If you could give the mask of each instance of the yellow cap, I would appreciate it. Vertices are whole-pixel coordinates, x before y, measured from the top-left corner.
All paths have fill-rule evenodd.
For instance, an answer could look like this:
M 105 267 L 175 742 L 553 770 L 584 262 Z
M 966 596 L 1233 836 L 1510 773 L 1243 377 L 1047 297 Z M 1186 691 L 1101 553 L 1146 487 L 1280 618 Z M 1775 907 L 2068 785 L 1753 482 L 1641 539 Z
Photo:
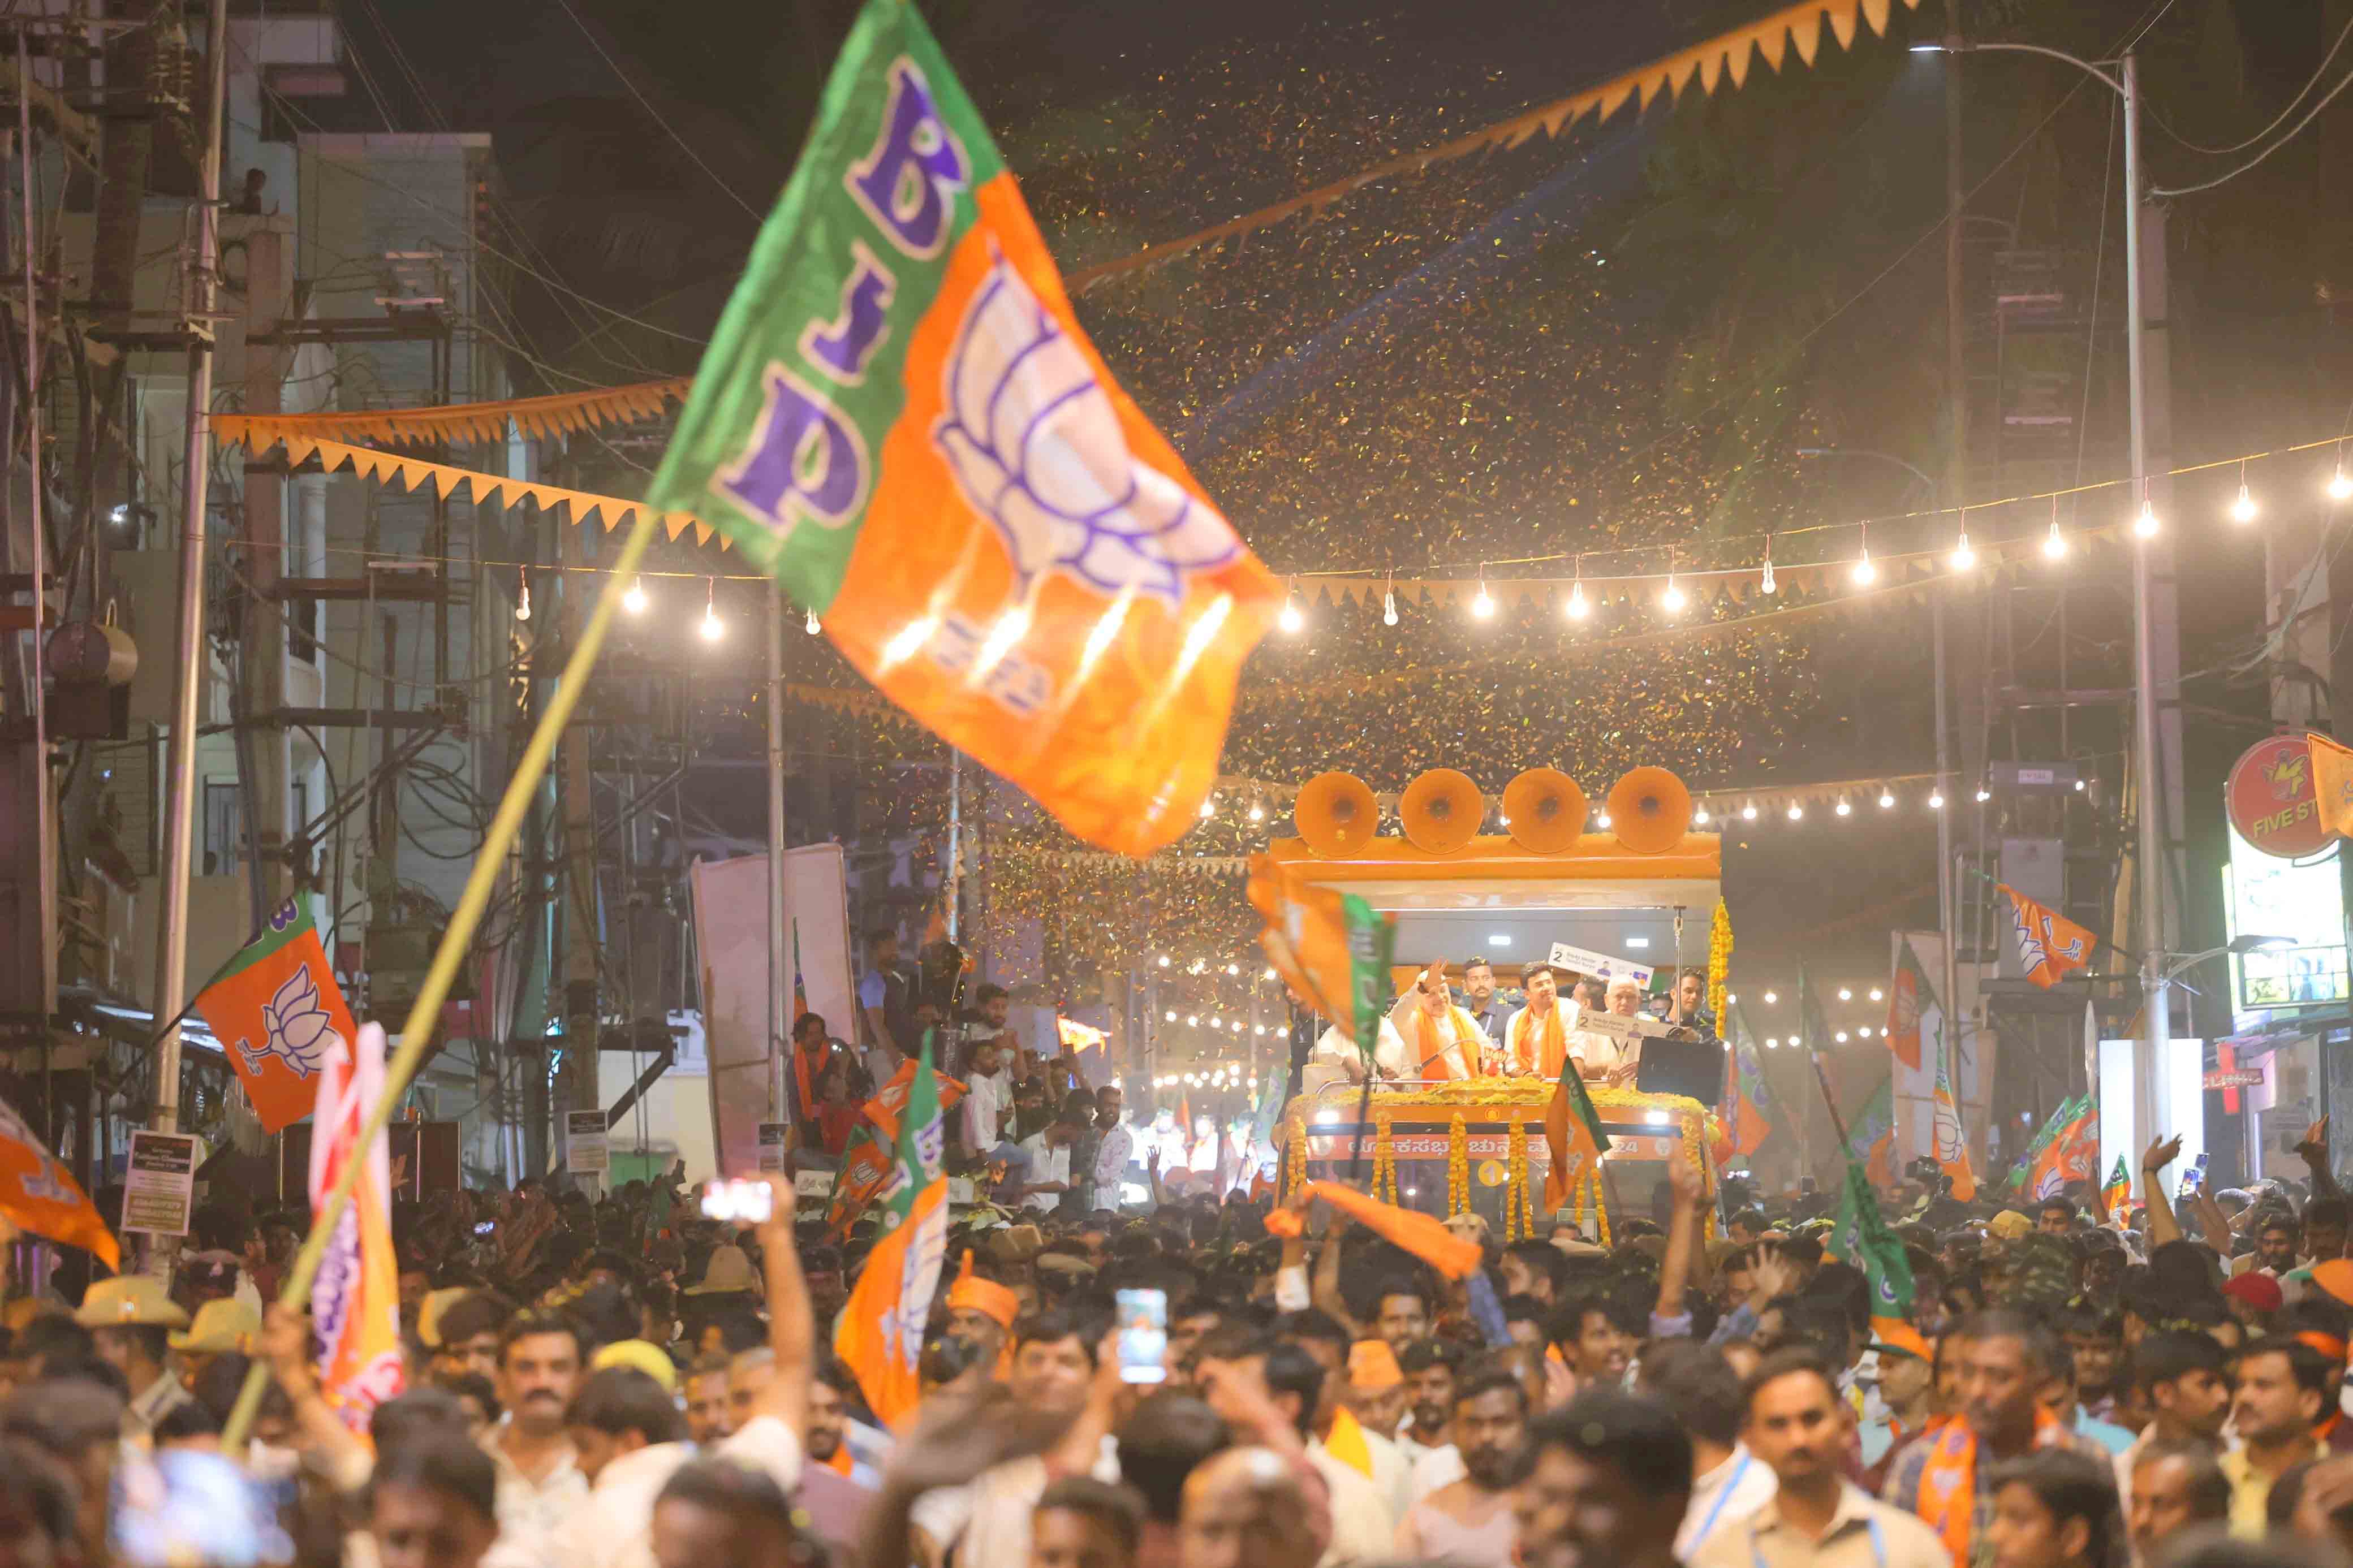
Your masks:
M 161 1281 L 148 1274 L 116 1276 L 92 1283 L 75 1315 L 77 1321 L 89 1328 L 145 1324 L 185 1329 L 191 1321 L 186 1312 L 170 1299 Z
M 600 1371 L 614 1367 L 626 1367 L 641 1372 L 651 1377 L 667 1391 L 674 1393 L 678 1386 L 678 1373 L 674 1362 L 663 1350 L 647 1341 L 633 1339 L 611 1342 L 600 1348 L 592 1358 L 592 1370 Z
M 260 1334 L 260 1318 L 250 1307 L 233 1299 L 216 1299 L 201 1304 L 188 1331 L 169 1335 L 170 1345 L 174 1350 L 201 1353 L 248 1352 Z

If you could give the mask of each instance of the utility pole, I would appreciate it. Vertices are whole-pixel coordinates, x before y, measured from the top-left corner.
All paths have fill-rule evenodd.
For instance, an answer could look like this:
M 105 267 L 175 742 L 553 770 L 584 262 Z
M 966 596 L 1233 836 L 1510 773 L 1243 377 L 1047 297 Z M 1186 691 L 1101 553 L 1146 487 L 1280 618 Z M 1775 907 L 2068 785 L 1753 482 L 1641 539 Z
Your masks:
M 289 883 L 284 860 L 288 774 L 288 737 L 280 720 L 293 609 L 276 596 L 284 572 L 286 483 L 282 460 L 273 458 L 247 463 L 239 539 L 242 574 L 246 580 L 240 630 L 238 715 L 246 730 L 238 737 L 245 786 L 242 798 L 256 918 L 279 904 Z M 284 321 L 283 235 L 274 219 L 263 219 L 247 234 L 247 340 L 243 392 L 245 412 L 262 416 L 281 411 L 285 351 L 277 340 Z
M 784 655 L 785 620 L 787 609 L 780 584 L 771 584 L 767 593 L 766 633 L 768 674 L 766 763 L 768 875 L 768 994 L 771 1120 L 780 1119 L 789 1100 L 783 1089 L 791 1029 L 792 956 L 790 950 L 790 917 L 783 871 L 786 846 L 785 785 L 786 749 L 784 723 L 785 687 Z
M 1964 181 L 1962 39 L 1958 0 L 1946 0 L 1944 101 L 1946 127 L 1946 313 L 1948 447 L 1942 496 L 1966 508 L 1968 426 L 1963 231 L 1965 196 Z M 1947 1053 L 1957 1111 L 1962 1096 L 1957 1047 L 1966 1016 L 1957 985 L 1961 921 L 1952 826 L 1958 793 L 1950 758 L 1947 589 L 1931 595 L 1934 655 L 1936 790 L 1945 804 L 1936 811 L 1938 903 L 1943 951 L 1940 1050 L 1947 1044 L 1956 1048 Z M 1981 649 L 1981 639 L 1965 638 L 1968 650 Z
M 558 1148 L 562 1148 L 563 1112 L 600 1108 L 601 1016 L 598 978 L 597 894 L 590 746 L 595 730 L 575 724 L 565 731 L 560 743 L 560 803 L 564 868 L 562 881 L 564 1067 L 556 1107 Z M 565 568 L 556 585 L 565 648 L 575 647 L 586 625 L 594 593 L 592 576 L 567 569 L 586 565 L 580 520 L 567 516 L 556 524 L 558 563 Z
M 187 392 L 176 635 L 176 672 L 158 898 L 157 979 L 152 1004 L 156 1018 L 171 1018 L 184 1004 L 187 913 L 196 795 L 196 758 L 200 702 L 209 663 L 205 634 L 205 545 L 209 458 L 208 410 L 213 379 L 213 323 L 219 251 L 220 176 L 226 89 L 227 0 L 211 0 L 207 29 L 208 110 L 201 169 L 195 253 L 186 275 Z M 153 1128 L 167 1131 L 178 1130 L 180 1031 L 175 1024 L 164 1031 L 157 1047 Z

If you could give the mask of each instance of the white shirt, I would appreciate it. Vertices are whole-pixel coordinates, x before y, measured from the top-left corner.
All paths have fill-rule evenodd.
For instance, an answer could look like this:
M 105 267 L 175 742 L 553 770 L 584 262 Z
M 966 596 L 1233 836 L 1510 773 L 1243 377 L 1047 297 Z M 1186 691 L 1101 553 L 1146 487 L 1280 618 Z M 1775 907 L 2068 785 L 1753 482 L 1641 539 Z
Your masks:
M 480 1445 L 492 1459 L 497 1477 L 496 1509 L 501 1545 L 538 1558 L 552 1532 L 590 1495 L 589 1484 L 569 1452 L 543 1479 L 535 1481 L 525 1476 L 506 1453 L 500 1440 L 512 1428 L 511 1414 L 484 1433 Z
M 1347 1079 L 1346 1063 L 1362 1059 L 1358 1048 L 1335 1026 L 1328 1027 L 1319 1037 L 1303 1073 L 1302 1093 L 1312 1093 L 1322 1087 Z M 1394 1077 L 1407 1076 L 1409 1049 L 1394 1025 L 1386 1016 L 1381 1023 L 1374 1056 L 1375 1064 L 1381 1071 Z
M 1118 1125 L 1104 1133 L 1100 1142 L 1092 1179 L 1098 1189 L 1097 1206 L 1116 1208 L 1118 1201 L 1117 1185 L 1124 1180 L 1133 1148 L 1133 1136 L 1126 1125 Z
M 1455 1444 L 1450 1442 L 1434 1447 L 1420 1448 L 1413 1462 L 1409 1488 L 1411 1501 L 1418 1502 L 1440 1489 L 1467 1478 L 1467 1468 Z
M 1778 1480 L 1772 1468 L 1737 1442 L 1729 1456 L 1718 1465 L 1694 1479 L 1684 1520 L 1676 1535 L 1675 1554 L 1678 1561 L 1688 1563 L 1703 1545 L 1717 1537 L 1729 1523 L 1747 1517 L 1778 1494 Z
M 1058 1146 L 1050 1145 L 1047 1131 L 1042 1131 L 1021 1142 L 1019 1146 L 1029 1155 L 1030 1163 L 1026 1180 L 1035 1183 L 1069 1183 L 1071 1146 L 1067 1142 Z M 1059 1205 L 1062 1194 L 1059 1193 L 1036 1193 L 1026 1195 L 1022 1201 L 1024 1207 L 1039 1211 L 1051 1211 Z
M 1388 1561 L 1393 1556 L 1395 1520 L 1380 1490 L 1364 1474 L 1329 1454 L 1319 1442 L 1309 1446 L 1307 1458 L 1324 1479 L 1329 1490 L 1334 1535 L 1318 1568 L 1350 1563 L 1368 1563 Z M 976 1564 L 975 1568 L 998 1568 L 998 1565 Z
M 1049 1481 L 1043 1458 L 1032 1456 L 994 1467 L 965 1486 L 930 1490 L 918 1499 L 910 1517 L 944 1555 L 953 1545 L 959 1568 L 1028 1568 L 1031 1549 L 1030 1518 Z M 1100 1481 L 1117 1482 L 1121 1478 L 1115 1440 L 1106 1435 L 1090 1473 Z
M 1567 1042 L 1570 1058 L 1599 1071 L 1606 1071 L 1639 1062 L 1642 1038 L 1638 1035 L 1622 1042 L 1611 1036 L 1590 1030 L 1572 1029 Z
M 996 1149 L 1004 1141 L 1002 1126 L 1009 1099 L 1002 1068 L 993 1075 L 971 1074 L 967 1079 L 964 1101 L 967 1145 L 981 1154 Z
M 610 1460 L 598 1474 L 585 1504 L 567 1511 L 543 1539 L 537 1552 L 538 1561 L 556 1568 L 655 1568 L 650 1541 L 650 1520 L 654 1503 L 671 1476 L 694 1454 L 693 1446 L 681 1441 L 646 1446 Z

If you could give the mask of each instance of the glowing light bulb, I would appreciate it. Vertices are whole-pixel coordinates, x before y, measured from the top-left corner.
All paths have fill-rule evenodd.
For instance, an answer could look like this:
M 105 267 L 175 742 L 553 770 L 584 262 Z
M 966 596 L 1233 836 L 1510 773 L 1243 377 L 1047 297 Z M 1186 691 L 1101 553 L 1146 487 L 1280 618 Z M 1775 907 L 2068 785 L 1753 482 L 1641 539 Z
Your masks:
M 1215 796 L 1205 797 L 1201 804 L 1198 814 L 1201 818 L 1205 820 L 1211 818 L 1215 812 Z
M 1704 826 L 1711 820 L 1710 814 L 1705 805 L 1702 805 L 1694 809 L 1694 820 L 1696 825 Z
M 1248 820 L 1253 823 L 1261 822 L 1264 819 L 1265 814 L 1263 804 L 1257 799 L 1253 799 L 1248 812 Z
M 2144 503 L 2134 521 L 2133 530 L 2135 536 L 2143 539 L 2153 538 L 2159 531 L 2159 521 L 2150 503 L 2144 500 Z
M 1850 1038 L 1849 1033 L 1843 1030 L 1836 1031 L 1834 1038 L 1837 1043 L 1847 1043 Z
M 2054 516 L 2051 522 L 2042 548 L 2046 557 L 2055 561 L 2063 558 L 2067 554 L 2069 546 Z
M 640 583 L 634 578 L 621 599 L 622 608 L 633 615 L 641 614 L 647 607 L 649 601 Z
M 1599 814 L 1596 820 L 1596 826 L 1599 829 L 1606 830 L 1611 826 L 1611 816 L 1605 811 Z
M 1778 1037 L 1767 1037 L 1764 1043 L 1767 1049 L 1778 1049 L 1779 1040 Z
M 1573 582 L 1571 592 L 1564 607 L 1565 616 L 1575 622 L 1584 620 L 1590 614 L 1590 605 L 1580 581 Z
M 1752 802 L 1744 805 L 1741 814 L 1743 819 L 1748 821 L 1755 821 L 1758 815 L 1757 805 Z
M 1240 973 L 1239 963 L 1229 962 L 1225 971 L 1229 976 L 1238 976 Z
M 1764 994 L 1764 1002 L 1768 1005 L 1778 1004 L 1778 992 L 1768 989 Z
M 1473 616 L 1482 619 L 1492 618 L 1495 610 L 1495 605 L 1482 580 L 1471 606 Z
M 1172 960 L 1168 954 L 1164 953 L 1158 956 L 1157 963 L 1158 966 L 1165 969 L 1171 966 Z
M 1890 791 L 1883 788 L 1877 803 L 1882 809 L 1893 808 L 1895 804 L 1895 798 Z
M 2326 488 L 2327 496 L 2332 500 L 2342 501 L 2353 498 L 2353 474 L 2349 476 L 2340 458 Z
M 1841 1001 L 1850 1001 L 1853 998 L 1851 987 L 1841 986 L 1838 992 L 1838 998 Z
M 1385 592 L 1383 621 L 1386 626 L 1395 626 L 1399 623 L 1394 592 Z
M 1870 555 L 1866 544 L 1851 572 L 1852 580 L 1858 585 L 1867 585 L 1875 580 L 1877 569 Z
M 804 628 L 806 633 L 810 636 L 820 635 L 821 627 L 817 613 L 811 607 L 805 616 Z
M 1661 598 L 1661 606 L 1669 614 L 1678 613 L 1686 605 L 1686 596 L 1671 573 Z
M 1176 1021 L 1177 1015 L 1171 1009 L 1166 1012 L 1164 1016 L 1165 1021 L 1172 1023 Z
M 1760 591 L 1764 595 L 1772 595 L 1777 592 L 1777 586 L 1772 560 L 1768 553 L 1764 562 L 1759 585 Z
M 1931 809 L 1941 809 L 1946 803 L 1940 790 L 1933 790 L 1926 803 Z
M 1304 625 L 1304 615 L 1295 600 L 1287 598 L 1278 616 L 1278 627 L 1287 635 L 1295 635 L 1303 629 Z
M 1852 805 L 1842 796 L 1836 804 L 1834 810 L 1836 815 L 1841 817 L 1852 816 Z
M 1870 1001 L 1880 1002 L 1884 1000 L 1883 988 L 1874 986 L 1868 994 Z
M 1967 572 L 1974 566 L 1975 557 L 1965 529 L 1958 535 L 1956 546 L 1948 558 L 1950 568 L 1956 572 Z
M 707 584 L 707 598 L 705 614 L 699 626 L 700 635 L 705 641 L 717 641 L 723 636 L 724 628 L 715 611 L 715 578 Z
M 1802 820 L 1804 814 L 1803 807 L 1799 803 L 1792 801 L 1787 809 L 1786 816 L 1788 820 L 1793 823 Z
M 528 622 L 532 616 L 528 576 L 518 572 L 519 595 L 515 611 L 515 619 L 519 622 Z
M 2253 522 L 2259 515 L 2259 509 L 2251 493 L 2249 487 L 2242 479 L 2234 500 L 2230 509 L 2230 516 L 2233 521 L 2242 524 Z
M 1975 793 L 1975 798 L 1978 803 L 1982 804 L 1989 801 L 1991 797 L 1989 792 L 1981 785 Z

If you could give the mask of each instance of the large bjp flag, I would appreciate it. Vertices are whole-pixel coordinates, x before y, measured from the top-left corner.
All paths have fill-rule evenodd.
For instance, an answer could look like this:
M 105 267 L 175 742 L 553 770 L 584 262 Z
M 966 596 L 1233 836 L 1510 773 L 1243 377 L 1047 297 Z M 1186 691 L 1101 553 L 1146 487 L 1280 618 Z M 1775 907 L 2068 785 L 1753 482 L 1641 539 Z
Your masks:
M 707 520 L 753 564 L 773 572 L 855 667 L 903 710 L 1031 795 L 1081 838 L 1141 857 L 1192 827 L 1213 781 L 1239 669 L 1275 612 L 1281 591 L 1109 372 L 1076 321 L 1055 267 L 993 141 L 911 0 L 868 0 L 830 75 L 810 137 L 723 315 L 648 500 Z
M 221 1043 L 267 1132 L 274 1133 L 314 1110 L 319 1093 L 317 1077 L 329 1056 L 355 1038 L 354 1026 L 327 959 L 306 899 L 298 895 L 272 914 L 264 929 L 195 999 L 195 1007 Z
M 406 1373 L 400 1336 L 397 1268 L 389 1219 L 388 1143 L 383 1131 L 364 1149 L 359 1140 L 368 1116 L 385 1090 L 385 1032 L 374 1023 L 363 1026 L 349 1047 L 339 1041 L 327 1052 L 319 1073 L 308 1184 L 313 1211 L 322 1210 L 349 1161 L 363 1161 L 362 1173 L 322 1257 L 311 1294 L 320 1353 L 319 1378 L 322 1394 L 349 1427 L 364 1433 L 375 1407 L 402 1394 Z
M 1370 1060 L 1377 1048 L 1379 1025 L 1388 1009 L 1388 979 L 1396 943 L 1394 921 L 1357 896 L 1314 885 L 1271 856 L 1260 854 L 1250 858 L 1246 894 L 1263 922 L 1259 941 L 1270 962 L 1298 1000 L 1335 1025 Z

